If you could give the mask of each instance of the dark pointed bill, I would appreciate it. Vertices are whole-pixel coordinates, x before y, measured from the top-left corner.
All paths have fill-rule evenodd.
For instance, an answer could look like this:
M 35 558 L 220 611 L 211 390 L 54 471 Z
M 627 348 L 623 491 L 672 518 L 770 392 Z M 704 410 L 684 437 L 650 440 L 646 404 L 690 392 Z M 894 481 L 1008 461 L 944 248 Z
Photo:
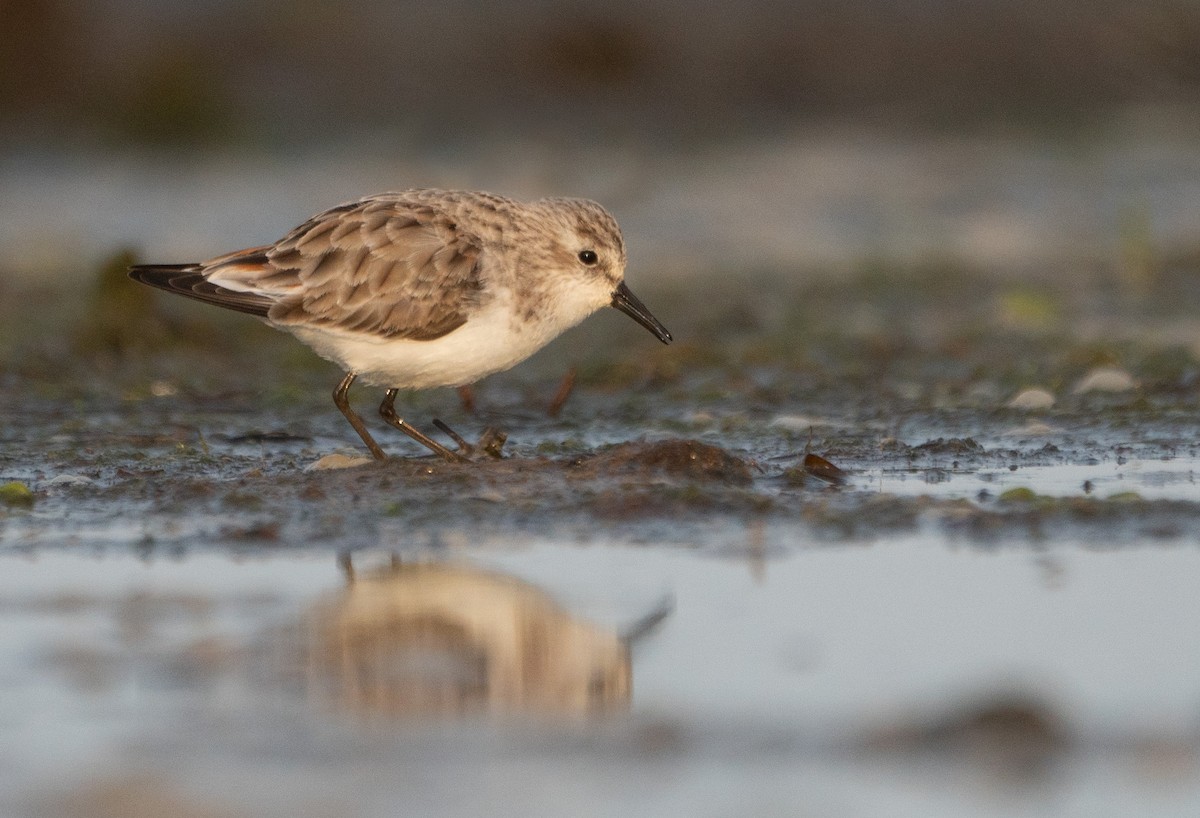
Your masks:
M 669 344 L 673 339 L 671 334 L 650 312 L 646 307 L 632 292 L 623 281 L 613 293 L 611 306 L 628 315 L 652 333 L 665 344 Z

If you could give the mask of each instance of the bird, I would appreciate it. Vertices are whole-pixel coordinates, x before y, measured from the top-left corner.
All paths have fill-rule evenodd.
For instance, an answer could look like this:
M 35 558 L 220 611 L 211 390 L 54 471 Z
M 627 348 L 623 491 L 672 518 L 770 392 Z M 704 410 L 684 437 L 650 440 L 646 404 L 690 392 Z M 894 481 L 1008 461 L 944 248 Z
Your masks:
M 427 436 L 397 414 L 394 404 L 398 390 L 464 386 L 523 361 L 566 330 L 606 305 L 619 309 L 667 345 L 674 337 L 625 284 L 626 248 L 617 222 L 603 206 L 588 199 L 552 197 L 525 202 L 490 193 L 425 188 L 375 194 L 332 207 L 308 219 L 276 242 L 227 253 L 199 263 L 133 265 L 128 274 L 137 282 L 258 318 L 274 328 L 288 332 L 346 373 L 332 394 L 335 404 L 377 461 L 388 457 L 349 403 L 348 392 L 355 380 L 386 390 L 378 412 L 386 422 L 450 462 L 466 460 Z

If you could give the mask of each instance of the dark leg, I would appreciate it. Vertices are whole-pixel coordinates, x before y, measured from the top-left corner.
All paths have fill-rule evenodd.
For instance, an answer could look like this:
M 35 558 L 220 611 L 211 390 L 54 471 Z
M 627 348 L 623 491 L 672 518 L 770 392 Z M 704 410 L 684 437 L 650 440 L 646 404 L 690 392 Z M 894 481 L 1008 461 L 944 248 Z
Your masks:
M 450 462 L 460 463 L 467 462 L 466 458 L 448 449 L 425 435 L 397 416 L 394 409 L 394 401 L 398 390 L 394 388 L 387 390 L 385 398 L 380 407 L 380 415 L 390 424 Z
M 347 395 L 348 390 L 357 376 L 352 372 L 347 374 L 333 394 L 334 401 L 338 408 L 359 435 L 374 457 L 378 460 L 384 460 L 387 456 L 370 435 L 361 419 L 350 406 Z
M 356 576 L 352 561 L 352 552 L 348 550 L 338 552 L 337 559 L 338 565 L 346 579 L 347 585 L 353 585 L 356 579 Z
M 576 379 L 576 368 L 572 367 L 565 375 L 559 387 L 547 409 L 547 415 L 551 418 L 557 418 L 570 395 L 574 387 Z
M 457 391 L 463 408 L 468 414 L 474 414 L 476 409 L 475 398 L 472 385 L 468 384 L 463 386 L 458 387 Z
M 451 438 L 459 447 L 459 451 L 465 456 L 470 456 L 473 452 L 473 448 L 470 443 L 445 423 L 439 419 L 435 418 L 432 422 L 437 428 Z

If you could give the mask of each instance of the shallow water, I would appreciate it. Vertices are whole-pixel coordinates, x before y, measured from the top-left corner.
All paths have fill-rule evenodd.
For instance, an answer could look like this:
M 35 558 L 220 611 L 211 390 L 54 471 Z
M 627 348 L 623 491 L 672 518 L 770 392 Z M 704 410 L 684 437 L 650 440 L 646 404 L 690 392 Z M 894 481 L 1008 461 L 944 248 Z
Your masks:
M 7 814 L 96 814 L 149 814 L 148 809 L 241 815 L 382 815 L 436 809 L 443 814 L 729 814 L 1031 815 L 1035 814 L 1190 815 L 1200 801 L 1197 745 L 1200 656 L 1187 624 L 1195 620 L 1200 554 L 1194 547 L 1112 551 L 1070 542 L 1039 550 L 954 548 L 938 537 L 903 536 L 868 547 L 828 547 L 789 530 L 750 529 L 729 540 L 693 548 L 633 547 L 597 540 L 583 547 L 554 541 L 480 542 L 432 554 L 402 548 L 403 566 L 368 568 L 382 556 L 363 554 L 351 585 L 327 553 L 306 551 L 242 557 L 203 553 L 178 560 L 61 553 L 3 557 L 0 720 L 7 726 L 1 802 Z M 391 604 L 355 612 L 356 637 L 344 631 L 355 591 L 418 566 L 449 580 L 454 609 L 399 612 L 418 588 L 399 578 Z M 615 635 L 665 604 L 671 612 L 629 648 L 630 688 L 596 686 L 595 669 L 613 670 Z M 532 632 L 541 633 L 542 672 L 506 672 Z M 463 675 L 464 655 L 487 669 Z M 779 544 L 764 557 L 761 540 Z M 477 627 L 462 625 L 482 609 Z
M 1011 489 L 1028 489 L 1046 497 L 1071 497 L 1090 496 L 1119 499 L 1133 492 L 1142 499 L 1193 501 L 1197 496 L 1196 478 L 1200 475 L 1200 462 L 1192 457 L 1166 460 L 1130 460 L 1081 464 L 1028 465 L 1012 471 L 1006 468 L 984 469 L 954 472 L 936 467 L 928 469 L 870 469 L 853 482 L 883 493 L 954 498 L 973 498 L 995 496 Z

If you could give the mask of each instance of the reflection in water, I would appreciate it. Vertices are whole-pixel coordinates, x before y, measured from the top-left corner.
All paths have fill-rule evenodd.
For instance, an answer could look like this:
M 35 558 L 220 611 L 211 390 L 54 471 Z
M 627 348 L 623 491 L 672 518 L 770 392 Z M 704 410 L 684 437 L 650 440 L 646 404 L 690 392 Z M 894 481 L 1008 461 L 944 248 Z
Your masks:
M 355 713 L 398 716 L 530 712 L 577 714 L 626 708 L 631 695 L 631 669 L 628 640 L 608 629 L 574 618 L 539 589 L 514 578 L 462 565 L 397 563 L 356 577 L 350 569 L 348 587 L 314 607 L 306 671 L 311 691 Z

